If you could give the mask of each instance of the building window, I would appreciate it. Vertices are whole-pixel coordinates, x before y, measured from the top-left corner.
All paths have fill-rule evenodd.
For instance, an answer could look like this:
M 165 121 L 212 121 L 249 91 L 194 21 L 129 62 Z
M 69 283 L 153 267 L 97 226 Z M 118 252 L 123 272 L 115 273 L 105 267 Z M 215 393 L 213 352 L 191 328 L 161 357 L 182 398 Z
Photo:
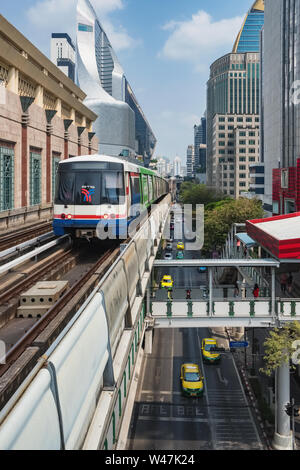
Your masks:
M 240 157 L 239 160 L 241 162 L 246 162 L 246 157 Z
M 219 130 L 225 130 L 225 126 L 224 125 L 220 125 L 219 128 Z
M 288 188 L 288 183 L 289 177 L 288 170 L 286 169 L 284 170 L 282 170 L 281 175 L 281 188 L 286 189 Z
M 255 145 L 256 144 L 255 140 L 249 140 L 249 145 Z
M 219 122 L 225 122 L 225 118 L 223 117 L 219 117 Z
M 0 210 L 3 211 L 9 210 L 14 208 L 14 149 L 12 144 L 11 147 L 2 146 L 0 143 Z
M 78 26 L 78 30 L 84 32 L 93 32 L 93 26 L 83 24 L 79 24 Z
M 249 153 L 256 153 L 256 149 L 250 148 L 249 151 Z
M 279 214 L 279 203 L 275 201 L 273 201 L 273 214 Z
M 228 122 L 234 122 L 234 118 L 228 118 Z
M 242 131 L 244 132 L 240 132 L 239 134 L 241 137 L 245 137 L 246 136 L 246 132 Z
M 239 143 L 241 145 L 246 145 L 246 141 L 244 140 L 240 140 Z
M 242 179 L 246 179 L 246 174 L 241 173 L 243 174 L 239 174 L 239 178 Z
M 58 166 L 60 161 L 61 157 L 60 155 L 53 152 L 52 157 L 52 199 L 54 200 L 55 195 L 56 183 Z
M 219 138 L 225 138 L 225 134 L 224 133 L 220 133 L 219 136 Z
M 249 162 L 255 162 L 256 160 L 256 158 L 254 157 L 249 157 Z
M 37 205 L 41 203 L 41 153 L 37 153 L 32 151 L 30 154 L 30 205 Z
M 241 170 L 246 170 L 246 165 L 240 165 L 239 168 Z
M 255 132 L 251 132 L 253 131 L 249 132 L 249 136 L 251 137 L 255 137 Z

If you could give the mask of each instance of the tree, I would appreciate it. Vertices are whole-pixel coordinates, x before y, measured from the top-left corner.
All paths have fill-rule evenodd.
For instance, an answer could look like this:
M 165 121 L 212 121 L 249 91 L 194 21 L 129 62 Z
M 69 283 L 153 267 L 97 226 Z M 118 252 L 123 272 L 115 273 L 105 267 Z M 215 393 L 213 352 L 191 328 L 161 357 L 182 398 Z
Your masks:
M 204 204 L 204 205 L 222 200 L 227 197 L 221 192 L 207 186 L 203 184 L 196 184 L 192 182 L 185 182 L 181 185 L 180 198 L 183 204 L 190 204 L 194 205 L 200 204 Z
M 286 325 L 282 328 L 276 328 L 269 332 L 269 336 L 264 343 L 265 353 L 264 359 L 265 361 L 265 367 L 259 370 L 269 376 L 279 367 L 285 364 L 289 364 L 295 351 L 293 344 L 295 340 L 300 340 L 300 323 L 296 321 Z M 292 368 L 295 368 L 295 365 L 291 365 Z
M 244 199 L 242 198 L 238 200 L 227 200 L 216 203 L 215 206 L 209 205 L 205 212 L 205 238 L 203 250 L 208 251 L 221 248 L 225 243 L 228 234 L 231 228 L 234 223 L 244 223 L 249 220 L 263 217 L 264 213 L 260 200 L 254 199 Z

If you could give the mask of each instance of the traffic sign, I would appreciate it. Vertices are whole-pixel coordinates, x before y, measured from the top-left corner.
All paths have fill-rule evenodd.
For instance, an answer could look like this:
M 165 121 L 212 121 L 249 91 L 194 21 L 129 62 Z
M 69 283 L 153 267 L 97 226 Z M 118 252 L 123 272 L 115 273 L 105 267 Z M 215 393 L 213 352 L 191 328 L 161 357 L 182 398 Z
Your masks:
M 241 342 L 230 342 L 229 344 L 231 349 L 232 348 L 247 348 L 249 345 L 249 343 L 245 341 Z

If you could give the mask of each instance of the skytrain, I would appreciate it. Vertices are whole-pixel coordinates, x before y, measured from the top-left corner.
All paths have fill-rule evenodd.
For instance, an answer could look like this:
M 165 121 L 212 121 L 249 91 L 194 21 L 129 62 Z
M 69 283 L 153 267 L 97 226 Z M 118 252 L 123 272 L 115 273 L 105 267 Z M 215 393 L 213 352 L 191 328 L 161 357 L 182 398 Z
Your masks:
M 110 230 L 113 236 L 126 238 L 128 226 L 137 216 L 136 211 L 132 211 L 132 206 L 140 205 L 145 210 L 169 192 L 169 186 L 167 181 L 159 176 L 156 172 L 140 165 L 133 160 L 103 155 L 90 155 L 71 158 L 60 162 L 58 167 L 54 205 L 53 228 L 55 235 L 59 236 L 69 234 L 74 238 L 99 238 L 99 226 Z

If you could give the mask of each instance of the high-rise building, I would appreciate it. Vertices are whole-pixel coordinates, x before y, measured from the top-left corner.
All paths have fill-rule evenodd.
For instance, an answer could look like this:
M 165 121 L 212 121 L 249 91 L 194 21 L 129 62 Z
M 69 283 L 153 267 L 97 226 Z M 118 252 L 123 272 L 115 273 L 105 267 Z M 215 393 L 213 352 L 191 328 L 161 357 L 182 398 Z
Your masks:
M 187 160 L 186 158 L 187 165 L 186 163 L 187 171 L 187 177 L 193 178 L 195 175 L 195 149 L 194 145 L 189 145 L 187 149 Z
M 181 176 L 181 159 L 178 157 L 177 156 L 174 160 L 174 174 L 175 178 L 177 176 Z
M 246 16 L 244 22 L 235 42 L 233 49 L 233 53 L 256 52 L 260 52 L 260 32 L 264 24 L 264 0 L 256 0 Z
M 265 0 L 264 52 L 263 57 L 264 82 L 263 93 L 264 133 L 264 142 L 265 192 L 264 201 L 267 206 L 273 207 L 273 214 L 282 214 L 300 211 L 300 105 L 299 94 L 300 64 L 299 60 L 300 48 L 300 37 L 299 33 L 300 21 L 300 4 L 298 0 Z
M 77 79 L 79 84 L 88 96 L 84 103 L 93 110 L 99 116 L 95 125 L 95 131 L 99 139 L 99 151 L 106 154 L 115 155 L 127 153 L 131 156 L 140 155 L 147 165 L 155 151 L 156 139 L 146 118 L 127 80 L 121 65 L 118 60 L 109 40 L 89 0 L 78 0 L 77 9 Z
M 260 39 L 260 32 L 263 25 L 252 18 L 259 11 L 259 17 L 263 19 L 263 2 L 256 1 L 247 15 L 234 46 L 234 51 L 216 60 L 210 67 L 210 76 L 207 86 L 207 185 L 223 190 L 227 194 L 237 198 L 244 192 L 249 190 L 250 183 L 249 166 L 259 160 L 259 120 L 260 98 L 260 55 L 253 40 L 253 36 L 247 33 L 252 21 L 258 43 Z M 244 52 L 239 52 L 242 48 Z
M 51 42 L 51 61 L 61 69 L 71 80 L 75 81 L 75 66 L 76 54 L 75 47 L 69 35 L 65 33 L 52 33 Z
M 195 156 L 195 166 L 196 168 L 200 167 L 200 147 L 202 144 L 206 145 L 206 117 L 202 117 L 200 125 L 195 125 L 194 128 L 194 136 Z M 203 146 L 202 148 L 202 164 L 203 162 Z

